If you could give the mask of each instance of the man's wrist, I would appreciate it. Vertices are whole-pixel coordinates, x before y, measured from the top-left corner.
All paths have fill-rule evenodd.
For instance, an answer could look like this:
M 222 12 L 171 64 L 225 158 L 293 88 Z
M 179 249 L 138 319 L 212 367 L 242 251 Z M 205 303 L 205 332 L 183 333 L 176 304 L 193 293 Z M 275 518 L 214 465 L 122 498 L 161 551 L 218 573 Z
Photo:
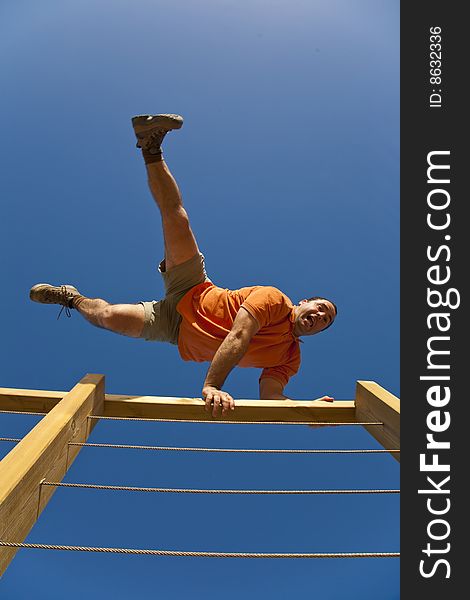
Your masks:
M 214 383 L 207 381 L 205 381 L 203 385 L 204 389 L 206 387 L 210 387 L 218 390 L 222 389 L 220 388 L 222 387 Z

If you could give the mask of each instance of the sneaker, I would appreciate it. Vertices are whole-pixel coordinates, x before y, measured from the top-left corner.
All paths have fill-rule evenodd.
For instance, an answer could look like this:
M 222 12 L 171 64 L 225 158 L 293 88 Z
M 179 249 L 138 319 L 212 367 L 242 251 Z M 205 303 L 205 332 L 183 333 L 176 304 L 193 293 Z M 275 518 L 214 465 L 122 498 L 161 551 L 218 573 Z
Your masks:
M 76 296 L 80 296 L 79 291 L 74 286 L 70 285 L 53 286 L 53 285 L 41 283 L 43 284 L 37 284 L 32 287 L 30 291 L 30 299 L 35 302 L 42 303 L 59 304 L 69 309 L 73 308 L 73 301 Z
M 165 135 L 171 130 L 181 128 L 183 124 L 183 118 L 175 114 L 159 114 L 157 115 L 139 115 L 132 118 L 132 123 L 137 140 L 136 147 L 144 149 L 152 154 L 157 154 L 161 153 L 161 144 Z

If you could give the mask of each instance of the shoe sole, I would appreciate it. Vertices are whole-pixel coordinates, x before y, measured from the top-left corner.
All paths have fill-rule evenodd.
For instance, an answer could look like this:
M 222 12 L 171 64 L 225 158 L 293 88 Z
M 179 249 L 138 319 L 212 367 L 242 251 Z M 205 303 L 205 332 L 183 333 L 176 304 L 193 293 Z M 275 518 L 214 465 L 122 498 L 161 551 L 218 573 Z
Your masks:
M 161 114 L 157 115 L 139 115 L 132 118 L 132 124 L 136 133 L 143 133 L 158 128 L 164 129 L 168 131 L 181 128 L 183 124 L 183 119 L 180 115 L 172 114 Z

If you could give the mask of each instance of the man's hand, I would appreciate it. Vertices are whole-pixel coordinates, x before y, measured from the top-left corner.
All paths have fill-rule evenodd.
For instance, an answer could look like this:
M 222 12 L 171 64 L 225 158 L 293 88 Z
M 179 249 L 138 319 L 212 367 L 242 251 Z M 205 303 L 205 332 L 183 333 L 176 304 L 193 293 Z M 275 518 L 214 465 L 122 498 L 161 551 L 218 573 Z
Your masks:
M 219 416 L 220 409 L 222 409 L 222 416 L 225 416 L 230 410 L 234 410 L 235 406 L 234 400 L 231 395 L 224 391 L 212 386 L 205 386 L 202 391 L 202 395 L 205 402 L 205 409 L 208 413 L 212 408 L 212 416 L 215 417 Z
M 334 398 L 332 397 L 327 396 L 323 396 L 323 397 L 315 399 L 315 401 L 319 401 L 334 402 Z

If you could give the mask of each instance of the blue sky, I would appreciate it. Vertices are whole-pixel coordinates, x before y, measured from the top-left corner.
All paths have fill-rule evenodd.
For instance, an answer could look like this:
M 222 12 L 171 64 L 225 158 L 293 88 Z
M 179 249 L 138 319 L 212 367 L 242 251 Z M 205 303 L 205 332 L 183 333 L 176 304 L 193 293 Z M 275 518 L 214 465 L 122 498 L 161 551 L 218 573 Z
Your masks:
M 160 298 L 162 287 L 156 267 L 162 255 L 160 219 L 146 186 L 145 172 L 129 120 L 136 113 L 175 112 L 185 116 L 184 128 L 167 137 L 164 154 L 179 184 L 212 281 L 231 290 L 248 285 L 275 285 L 294 301 L 322 294 L 336 301 L 340 311 L 334 327 L 302 344 L 302 369 L 285 390 L 292 398 L 305 399 L 326 395 L 352 400 L 357 379 L 372 379 L 399 396 L 399 3 L 385 0 L 281 1 L 180 1 L 171 4 L 157 0 L 42 1 L 3 2 L 0 8 L 1 121 L 2 273 L 3 285 L 1 386 L 67 391 L 87 372 L 105 373 L 107 393 L 198 397 L 208 364 L 182 363 L 175 347 L 125 338 L 89 326 L 77 315 L 56 321 L 57 309 L 30 303 L 28 289 L 37 282 L 73 283 L 85 294 L 123 303 Z M 258 497 L 150 495 L 58 489 L 27 540 L 35 542 L 170 549 L 275 552 L 395 551 L 399 549 L 399 497 Z M 2 598 L 79 598 L 85 585 L 89 598 L 113 597 L 218 598 L 398 598 L 398 560 L 258 561 L 130 557 L 20 550 L 0 584 Z M 145 486 L 237 488 L 298 488 L 399 487 L 398 464 L 389 456 L 228 456 L 83 449 L 66 480 Z M 90 440 L 141 444 L 270 448 L 378 447 L 362 428 L 326 428 L 100 422 Z M 235 398 L 257 398 L 258 370 L 236 369 L 225 384 Z M 22 436 L 38 421 L 38 417 L 0 416 L 0 436 Z M 48 572 L 54 572 L 54 587 L 38 594 Z M 2 456 L 12 446 L 1 444 Z

